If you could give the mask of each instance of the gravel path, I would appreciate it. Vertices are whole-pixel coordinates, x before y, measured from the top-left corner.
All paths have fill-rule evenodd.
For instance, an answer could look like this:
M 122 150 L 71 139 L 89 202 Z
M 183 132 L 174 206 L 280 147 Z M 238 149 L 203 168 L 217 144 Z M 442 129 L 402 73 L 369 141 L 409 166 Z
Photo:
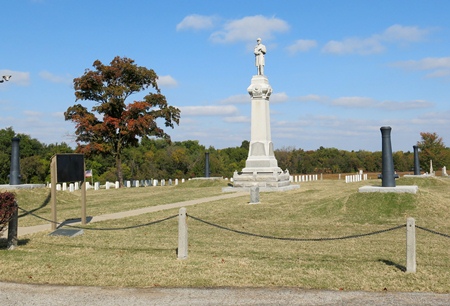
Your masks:
M 139 289 L 63 286 L 18 284 L 14 283 L 0 283 L 0 306 L 17 306 L 24 305 L 28 306 L 41 305 L 51 306 L 56 305 L 60 306 L 69 305 L 89 305 L 104 306 L 125 305 L 129 306 L 138 305 L 169 305 L 173 306 L 182 305 L 274 305 L 379 305 L 387 306 L 410 305 L 450 305 L 450 294 L 420 293 L 400 293 L 384 292 L 380 293 L 360 292 L 304 290 L 293 288 L 221 288 L 215 289 L 201 288 L 159 288 Z

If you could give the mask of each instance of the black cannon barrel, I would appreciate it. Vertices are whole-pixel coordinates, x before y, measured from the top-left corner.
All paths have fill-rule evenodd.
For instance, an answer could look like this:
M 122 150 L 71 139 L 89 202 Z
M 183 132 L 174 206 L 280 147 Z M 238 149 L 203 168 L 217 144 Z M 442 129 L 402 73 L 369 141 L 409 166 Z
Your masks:
M 205 177 L 208 178 L 210 177 L 210 173 L 209 158 L 209 152 L 205 152 Z
M 396 187 L 395 178 L 398 177 L 395 173 L 393 159 L 391 141 L 391 132 L 392 128 L 389 126 L 384 126 L 380 128 L 382 136 L 382 172 L 381 176 L 382 182 L 382 187 Z
M 420 168 L 419 157 L 418 146 L 416 145 L 413 146 L 414 152 L 414 175 L 420 175 Z
M 12 145 L 11 158 L 10 169 L 9 184 L 12 185 L 19 185 L 21 184 L 20 179 L 20 157 L 19 146 L 20 138 L 14 137 L 12 140 Z

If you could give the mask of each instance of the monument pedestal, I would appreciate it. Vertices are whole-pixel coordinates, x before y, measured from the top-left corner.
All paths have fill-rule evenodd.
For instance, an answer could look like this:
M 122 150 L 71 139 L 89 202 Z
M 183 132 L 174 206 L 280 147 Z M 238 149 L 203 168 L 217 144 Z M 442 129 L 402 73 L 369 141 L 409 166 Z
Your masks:
M 278 167 L 277 161 L 274 155 L 273 144 L 271 138 L 269 100 L 272 90 L 267 77 L 263 75 L 256 75 L 252 77 L 251 84 L 247 90 L 251 96 L 251 139 L 248 158 L 246 161 L 246 167 L 240 172 L 235 172 L 233 176 L 233 184 L 234 188 L 248 188 L 256 186 L 260 187 L 263 192 L 268 188 L 273 190 L 279 188 L 283 190 L 298 188 L 298 184 L 290 187 L 289 172 L 285 171 Z

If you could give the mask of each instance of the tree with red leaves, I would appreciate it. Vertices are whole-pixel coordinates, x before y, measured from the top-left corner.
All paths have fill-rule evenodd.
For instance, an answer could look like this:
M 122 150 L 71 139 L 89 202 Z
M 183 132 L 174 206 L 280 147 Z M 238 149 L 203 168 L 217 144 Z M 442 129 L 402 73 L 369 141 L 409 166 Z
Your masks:
M 13 216 L 14 212 L 17 210 L 17 206 L 15 198 L 15 194 L 10 192 L 0 192 L 0 233 L 4 230 Z
M 79 103 L 69 107 L 65 113 L 65 120 L 69 120 L 75 123 L 76 127 L 75 133 L 78 146 L 76 151 L 88 155 L 97 153 L 113 155 L 115 159 L 118 179 L 123 186 L 122 161 L 122 153 L 125 148 L 139 145 L 139 137 L 153 136 L 166 139 L 170 142 L 170 137 L 163 129 L 159 127 L 156 121 L 159 118 L 163 119 L 166 127 L 174 128 L 174 124 L 179 125 L 180 109 L 168 105 L 165 96 L 161 94 L 157 82 L 158 76 L 153 70 L 135 65 L 133 60 L 125 57 L 123 58 L 116 56 L 109 65 L 104 65 L 97 59 L 93 64 L 94 70 L 87 69 L 81 77 L 73 79 L 74 85 L 76 100 L 88 100 L 96 103 L 90 111 Z M 133 94 L 149 88 L 153 88 L 154 93 L 148 93 L 142 100 L 126 104 L 126 99 Z

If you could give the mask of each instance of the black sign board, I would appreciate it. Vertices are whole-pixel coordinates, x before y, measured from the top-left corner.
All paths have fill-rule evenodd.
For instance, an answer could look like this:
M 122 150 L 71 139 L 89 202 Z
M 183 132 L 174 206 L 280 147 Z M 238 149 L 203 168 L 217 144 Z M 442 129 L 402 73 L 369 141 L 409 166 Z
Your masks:
M 71 182 L 84 181 L 85 172 L 84 171 L 84 154 L 56 154 L 56 168 L 57 182 Z

